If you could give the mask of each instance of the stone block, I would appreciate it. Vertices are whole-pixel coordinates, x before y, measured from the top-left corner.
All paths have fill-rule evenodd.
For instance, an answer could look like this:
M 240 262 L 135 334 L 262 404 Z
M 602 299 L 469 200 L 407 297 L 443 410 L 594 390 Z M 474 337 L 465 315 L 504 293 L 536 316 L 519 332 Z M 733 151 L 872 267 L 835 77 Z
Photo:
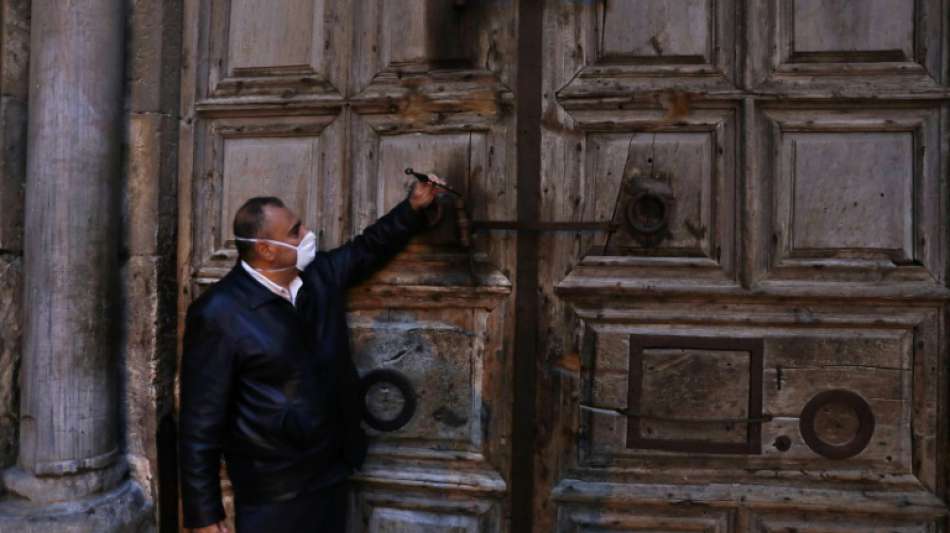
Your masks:
M 176 350 L 175 285 L 173 260 L 160 256 L 131 256 L 121 270 L 122 292 L 121 303 L 123 320 L 120 349 L 122 373 L 121 407 L 131 477 L 140 483 L 152 501 L 159 501 L 159 458 L 163 455 L 158 448 L 159 421 L 174 408 L 174 383 L 176 363 Z
M 179 106 L 179 91 L 182 25 L 181 24 L 181 0 L 128 0 L 129 29 L 127 33 L 128 59 L 127 71 L 130 75 L 127 82 L 129 110 L 134 113 L 159 113 L 177 117 Z
M 0 160 L 0 250 L 17 252 L 21 249 L 26 147 L 26 111 L 29 85 L 28 74 L 30 30 L 30 0 L 0 0 L 0 149 L 2 153 Z
M 135 481 L 127 480 L 114 489 L 86 498 L 61 503 L 37 505 L 24 499 L 0 499 L 0 532 L 35 533 L 151 533 L 157 531 L 153 517 L 151 504 Z
M 20 252 L 22 244 L 24 193 L 26 162 L 26 104 L 14 97 L 0 96 L 0 149 L 2 153 L 0 160 L 0 250 Z
M 17 451 L 18 410 L 17 393 L 18 388 L 17 377 L 22 345 L 22 259 L 18 256 L 0 255 L 0 469 L 15 462 Z
M 0 5 L 0 39 L 3 43 L 0 47 L 0 95 L 26 101 L 29 86 L 28 79 L 29 46 L 30 36 L 30 0 L 1 0 Z
M 123 215 L 124 243 L 129 255 L 173 255 L 176 248 L 175 236 L 177 209 L 177 121 L 164 115 L 132 113 L 129 118 L 127 145 L 128 155 L 126 165 L 126 187 L 123 193 Z

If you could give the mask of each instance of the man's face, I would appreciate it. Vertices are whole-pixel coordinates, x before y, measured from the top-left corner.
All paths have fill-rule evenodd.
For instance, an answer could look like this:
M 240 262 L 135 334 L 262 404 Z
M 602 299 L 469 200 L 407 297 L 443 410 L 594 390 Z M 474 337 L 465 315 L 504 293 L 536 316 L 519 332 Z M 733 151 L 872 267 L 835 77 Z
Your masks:
M 290 210 L 285 207 L 266 206 L 264 210 L 265 219 L 261 234 L 262 238 L 283 242 L 296 247 L 300 242 L 307 231 L 301 220 Z M 257 246 L 258 256 L 275 268 L 294 266 L 297 260 L 295 250 L 265 242 L 258 241 Z

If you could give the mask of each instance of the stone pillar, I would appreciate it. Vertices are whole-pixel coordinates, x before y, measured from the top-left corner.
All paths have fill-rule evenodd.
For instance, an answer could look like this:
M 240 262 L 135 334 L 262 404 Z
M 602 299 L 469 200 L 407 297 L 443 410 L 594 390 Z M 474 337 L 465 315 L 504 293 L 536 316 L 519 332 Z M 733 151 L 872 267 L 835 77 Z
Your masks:
M 115 333 L 119 243 L 118 230 L 124 70 L 124 0 L 33 0 L 32 9 L 27 165 L 24 229 L 24 346 L 20 375 L 20 436 L 17 466 L 3 472 L 6 489 L 20 497 L 0 503 L 0 531 L 57 531 L 82 532 L 140 531 L 150 510 L 138 485 L 128 479 L 118 434 L 118 400 Z

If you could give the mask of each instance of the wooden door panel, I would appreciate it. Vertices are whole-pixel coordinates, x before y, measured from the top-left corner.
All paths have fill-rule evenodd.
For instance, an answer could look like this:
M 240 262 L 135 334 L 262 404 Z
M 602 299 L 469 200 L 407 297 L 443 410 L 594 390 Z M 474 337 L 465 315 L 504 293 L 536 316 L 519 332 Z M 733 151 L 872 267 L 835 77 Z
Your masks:
M 933 533 L 937 531 L 941 531 L 939 522 L 929 519 L 923 519 L 913 520 L 876 517 L 871 521 L 858 516 L 843 514 L 825 514 L 803 513 L 797 514 L 763 513 L 753 516 L 750 530 L 756 533 L 787 533 L 791 532 L 806 533 L 843 533 L 857 531 L 872 533 Z
M 794 47 L 791 51 L 792 57 L 808 60 L 806 54 L 828 53 L 832 52 L 857 53 L 877 52 L 882 58 L 894 56 L 900 61 L 914 57 L 914 9 L 900 9 L 908 3 L 904 0 L 870 0 L 857 4 L 836 0 L 821 2 L 814 0 L 798 0 L 790 5 L 791 42 Z
M 910 108 L 846 109 L 841 106 L 831 109 L 764 109 L 760 163 L 763 196 L 759 198 L 762 213 L 767 213 L 769 229 L 764 231 L 759 246 L 770 254 L 761 276 L 770 280 L 833 281 L 942 284 L 945 277 L 945 232 L 940 222 L 945 216 L 945 202 L 941 202 L 939 110 L 935 108 Z
M 618 225 L 612 232 L 594 235 L 581 263 L 582 269 L 621 271 L 635 278 L 666 278 L 687 276 L 727 285 L 736 284 L 737 203 L 736 160 L 737 138 L 736 122 L 737 110 L 729 106 L 692 109 L 689 115 L 672 120 L 664 110 L 655 108 L 626 108 L 622 111 L 578 108 L 567 103 L 566 107 L 575 126 L 584 136 L 577 140 L 575 158 L 583 170 L 580 186 L 595 220 L 609 220 Z
M 724 90 L 734 87 L 736 82 L 735 28 L 736 4 L 735 0 L 654 0 L 630 2 L 599 0 L 558 7 L 557 32 L 550 31 L 545 37 L 551 39 L 547 52 L 569 56 L 557 67 L 561 78 L 554 87 L 559 97 L 568 98 L 611 94 L 620 95 L 639 90 L 656 91 L 681 86 L 686 83 L 711 90 Z
M 322 248 L 339 240 L 340 224 L 338 214 L 343 206 L 342 190 L 338 184 L 327 178 L 340 173 L 342 160 L 341 132 L 343 123 L 331 115 L 304 117 L 267 118 L 209 117 L 200 121 L 197 128 L 199 147 L 194 171 L 202 178 L 194 181 L 195 201 L 203 208 L 194 213 L 191 222 L 196 234 L 193 239 L 192 266 L 201 285 L 217 280 L 230 269 L 237 257 L 232 234 L 232 222 L 234 214 L 243 201 L 255 195 L 276 195 L 286 200 L 308 226 L 317 232 Z
M 362 492 L 357 498 L 356 506 L 359 511 L 360 524 L 368 531 L 384 533 L 477 533 L 485 531 L 496 531 L 502 528 L 498 506 L 461 501 L 445 501 L 434 503 L 423 498 L 411 491 L 406 491 L 398 495 L 383 495 L 370 490 Z M 426 510 L 421 510 L 420 505 L 426 506 Z
M 325 29 L 323 14 L 324 3 L 311 0 L 286 0 L 273 2 L 265 5 L 248 0 L 231 0 L 227 28 L 227 73 L 232 76 L 239 73 L 248 73 L 258 70 L 300 69 L 304 71 L 321 72 L 324 60 L 323 36 Z
M 590 319 L 588 350 L 583 356 L 583 404 L 595 407 L 581 415 L 581 465 L 625 471 L 660 464 L 670 468 L 710 468 L 729 476 L 743 477 L 739 470 L 750 468 L 774 471 L 821 472 L 823 479 L 844 479 L 873 472 L 883 480 L 888 477 L 897 482 L 912 476 L 921 487 L 933 487 L 935 472 L 925 467 L 940 459 L 921 441 L 921 431 L 933 435 L 932 417 L 940 400 L 935 394 L 937 378 L 929 372 L 936 356 L 921 357 L 920 348 L 936 341 L 936 315 L 904 315 L 900 329 L 874 327 L 883 315 L 851 316 L 852 326 L 820 327 L 823 322 L 844 317 L 813 309 L 811 327 L 789 330 L 777 323 L 768 328 L 719 325 L 704 327 L 650 322 L 638 324 L 634 313 L 621 323 Z M 802 417 L 807 405 L 825 391 L 842 389 L 859 396 L 873 417 L 871 438 L 848 458 L 829 458 L 802 437 Z M 808 417 L 818 439 L 834 446 L 853 441 L 860 425 L 853 408 L 831 400 L 821 404 L 824 410 Z M 752 446 L 742 446 L 752 434 L 756 439 Z M 632 423 L 639 427 L 636 440 L 630 430 Z M 626 417 L 622 410 L 648 418 Z M 742 421 L 766 416 L 761 423 Z M 756 354 L 756 341 L 761 339 L 761 354 Z M 715 323 L 724 317 L 699 319 Z M 658 331 L 669 331 L 669 335 L 655 336 Z
M 434 449 L 440 451 L 458 450 L 481 454 L 483 450 L 482 408 L 484 341 L 478 338 L 476 318 L 472 312 L 444 311 L 435 313 L 417 310 L 400 312 L 384 311 L 355 313 L 350 322 L 355 350 L 354 359 L 358 367 L 366 369 L 383 368 L 395 370 L 406 376 L 413 385 L 417 403 L 416 415 L 399 431 L 389 434 L 377 432 L 375 441 L 381 445 L 412 449 L 419 453 Z M 388 391 L 381 390 L 375 398 L 367 398 L 369 410 L 395 410 L 397 406 L 389 407 Z
M 631 508 L 599 509 L 592 507 L 572 506 L 562 510 L 559 519 L 559 531 L 574 533 L 631 532 L 668 533 L 690 532 L 705 533 L 726 533 L 732 531 L 734 520 L 733 513 L 727 510 L 709 509 L 684 509 L 678 512 L 667 512 L 651 508 Z
M 945 80 L 946 60 L 942 38 L 945 4 L 940 0 L 871 0 L 863 2 L 804 0 L 769 0 L 749 3 L 748 18 L 750 31 L 748 73 L 750 84 L 760 89 L 787 91 L 803 85 L 814 91 L 837 90 L 837 94 L 873 93 L 882 89 L 935 88 Z
M 354 42 L 353 50 L 354 70 L 354 94 L 374 92 L 374 86 L 383 86 L 396 81 L 403 74 L 434 74 L 445 83 L 460 79 L 471 79 L 474 72 L 489 73 L 505 86 L 511 86 L 514 61 L 514 45 L 512 19 L 513 5 L 502 2 L 446 2 L 438 0 L 420 0 L 407 3 L 389 2 L 382 0 L 367 0 L 355 3 Z
M 204 40 L 205 53 L 196 69 L 199 104 L 206 99 L 217 99 L 220 105 L 236 99 L 256 99 L 262 104 L 273 98 L 279 101 L 338 96 L 345 92 L 347 81 L 347 52 L 349 46 L 351 6 L 348 0 L 329 2 L 314 0 L 278 0 L 262 3 L 251 0 L 216 0 L 200 6 L 200 32 Z
M 429 115 L 439 123 L 431 124 L 426 117 L 422 123 L 404 115 L 367 114 L 354 116 L 352 120 L 353 156 L 354 174 L 360 178 L 353 183 L 352 209 L 357 227 L 370 223 L 407 196 L 407 185 L 415 179 L 404 174 L 406 168 L 411 167 L 420 172 L 438 171 L 452 188 L 462 193 L 472 210 L 499 185 L 504 183 L 501 174 L 505 169 L 496 158 L 510 134 L 506 125 L 490 119 L 459 114 L 436 118 L 434 114 Z M 453 225 L 455 199 L 447 197 L 439 200 L 446 223 L 422 236 L 415 242 L 453 246 L 459 242 L 458 228 Z
M 653 58 L 665 59 L 670 62 L 683 61 L 708 62 L 714 52 L 710 44 L 714 42 L 714 6 L 715 2 L 703 0 L 653 0 L 642 2 L 613 2 L 605 3 L 599 28 L 602 46 L 601 52 L 604 57 L 636 59 L 646 62 Z

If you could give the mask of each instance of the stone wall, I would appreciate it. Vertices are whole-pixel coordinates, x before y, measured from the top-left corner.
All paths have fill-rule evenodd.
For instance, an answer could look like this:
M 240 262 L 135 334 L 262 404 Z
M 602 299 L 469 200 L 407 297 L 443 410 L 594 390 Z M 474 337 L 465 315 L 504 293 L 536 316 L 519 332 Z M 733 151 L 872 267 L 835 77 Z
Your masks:
M 122 242 L 120 248 L 121 280 L 119 353 L 122 444 L 134 477 L 155 503 L 156 521 L 164 515 L 163 530 L 177 530 L 174 441 L 174 384 L 176 361 L 176 256 L 177 154 L 181 20 L 181 0 L 128 0 L 126 36 L 126 95 L 124 104 L 126 137 L 123 174 Z M 0 0 L 0 145 L 4 154 L 0 162 L 0 471 L 17 460 L 18 388 L 17 378 L 22 344 L 22 245 L 25 167 L 27 143 L 28 65 L 30 0 Z M 159 485 L 169 486 L 159 497 Z
M 26 117 L 28 86 L 29 0 L 0 0 L 0 108 L 0 147 L 2 154 L 0 161 L 0 469 L 14 463 L 17 455 L 18 404 L 16 383 L 21 349 L 22 311 L 22 228 L 26 147 Z
M 121 428 L 132 474 L 155 502 L 156 518 L 164 517 L 163 530 L 175 530 L 168 521 L 177 519 L 177 495 L 173 408 L 176 359 L 176 280 L 177 154 L 181 25 L 181 0 L 129 0 L 127 6 L 127 25 L 126 135 L 123 202 L 122 291 L 120 314 L 123 318 L 119 358 L 124 375 L 120 397 L 124 399 Z

